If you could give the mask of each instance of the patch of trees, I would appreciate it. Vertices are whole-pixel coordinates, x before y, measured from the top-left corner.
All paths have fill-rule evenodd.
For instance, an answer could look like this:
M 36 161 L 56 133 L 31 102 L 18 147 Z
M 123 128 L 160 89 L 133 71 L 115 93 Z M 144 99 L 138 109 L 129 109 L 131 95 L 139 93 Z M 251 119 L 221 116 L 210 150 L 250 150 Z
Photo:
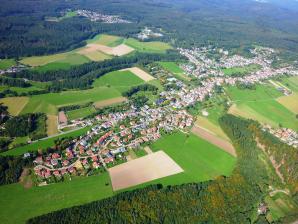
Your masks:
M 84 104 L 78 105 L 72 105 L 60 107 L 59 108 L 58 110 L 61 111 L 66 111 L 64 112 L 69 111 L 70 111 L 74 110 L 88 107 L 92 105 L 93 103 L 94 102 L 89 102 Z
M 237 88 L 244 90 L 246 89 L 251 90 L 256 90 L 256 85 L 255 84 L 247 83 L 237 82 L 239 83 L 236 83 Z
M 26 114 L 13 117 L 6 121 L 4 125 L 4 129 L 7 136 L 12 137 L 17 137 L 30 136 L 32 140 L 38 139 L 44 137 L 46 137 L 46 120 L 47 118 L 45 114 L 41 113 L 38 113 L 34 114 Z
M 129 110 L 130 106 L 128 103 L 120 103 L 122 104 L 112 105 L 114 106 L 109 106 L 95 110 L 97 111 L 87 117 L 88 118 L 93 118 L 98 115 L 104 115 L 112 113 L 123 112 Z
M 83 205 L 65 209 L 30 219 L 26 222 L 29 224 L 46 223 L 55 223 L 57 219 L 62 223 L 88 223 L 92 222 L 99 223 L 206 223 L 244 223 L 251 222 L 257 211 L 255 206 L 263 200 L 270 182 L 266 168 L 263 163 L 259 158 L 260 150 L 256 147 L 256 142 L 253 137 L 253 132 L 251 128 L 256 124 L 253 121 L 241 119 L 231 115 L 226 115 L 220 119 L 220 124 L 223 129 L 231 139 L 237 150 L 238 160 L 236 167 L 230 177 L 219 177 L 214 180 L 200 183 L 185 184 L 178 186 L 163 186 L 160 184 L 151 186 L 141 189 L 121 193 L 113 197 Z
M 28 165 L 29 167 L 31 163 L 32 162 L 28 159 L 23 159 L 22 157 L 6 156 L 0 156 L 0 185 L 10 184 L 18 182 L 19 179 L 22 173 L 24 167 Z
M 2 76 L 0 76 L 0 85 L 15 87 L 20 87 L 24 88 L 32 86 L 31 85 L 30 83 L 23 81 L 25 80 L 19 79 L 15 79 Z
M 9 117 L 8 107 L 6 106 L 2 103 L 0 103 L 0 125 L 4 123 Z
M 141 91 L 148 91 L 153 92 L 154 96 L 155 94 L 156 96 L 158 89 L 156 86 L 149 84 L 142 84 L 144 85 L 140 85 L 132 87 L 128 90 L 122 93 L 123 96 L 126 97 L 130 97 L 137 93 Z

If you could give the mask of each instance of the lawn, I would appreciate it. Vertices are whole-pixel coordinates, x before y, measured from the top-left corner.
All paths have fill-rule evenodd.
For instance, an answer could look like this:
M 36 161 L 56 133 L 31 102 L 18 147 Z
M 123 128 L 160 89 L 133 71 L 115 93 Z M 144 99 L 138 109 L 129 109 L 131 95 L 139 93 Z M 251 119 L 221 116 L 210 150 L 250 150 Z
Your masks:
M 39 149 L 46 149 L 46 148 L 54 146 L 54 141 L 60 138 L 69 137 L 77 137 L 84 134 L 91 128 L 88 127 L 87 127 L 67 133 L 57 136 L 38 141 L 31 144 L 19 147 L 5 152 L 1 153 L 1 155 L 21 155 L 27 152 L 32 151 L 36 151 Z
M 157 41 L 151 42 L 142 42 L 132 38 L 129 38 L 124 41 L 125 44 L 135 49 L 140 52 L 153 53 L 165 53 L 167 49 L 168 50 L 173 48 L 167 43 Z
M 13 59 L 0 59 L 0 70 L 4 70 L 9 68 L 15 65 L 16 65 L 16 61 Z
M 108 173 L 105 173 L 98 176 L 82 177 L 78 177 L 70 181 L 50 185 L 41 187 L 33 187 L 29 189 L 24 189 L 22 185 L 18 184 L 5 185 L 0 187 L 0 222 L 7 224 L 15 224 L 24 223 L 27 219 L 53 211 L 73 206 L 80 205 L 112 196 L 113 194 Z
M 92 89 L 77 91 L 66 91 L 58 93 L 51 93 L 39 95 L 35 95 L 31 97 L 28 103 L 22 111 L 23 115 L 24 113 L 43 112 L 52 115 L 57 115 L 57 108 L 64 105 L 81 104 L 90 102 L 94 102 L 108 99 L 120 96 L 121 95 L 115 88 L 111 87 L 97 87 Z
M 236 158 L 235 158 L 219 148 L 200 138 L 192 134 L 188 135 L 178 132 L 171 135 L 165 136 L 149 147 L 154 151 L 162 150 L 170 156 L 184 171 L 183 173 L 179 174 L 153 181 L 153 182 L 157 183 L 161 183 L 165 185 L 169 185 L 170 184 L 174 185 L 192 182 L 197 182 L 209 180 L 216 178 L 217 176 L 224 175 L 229 176 L 233 169 L 236 162 Z
M 95 112 L 95 108 L 93 106 L 91 107 L 87 107 L 74 110 L 70 111 L 69 110 L 66 114 L 68 119 L 71 120 L 77 119 L 79 118 L 83 118 L 89 115 L 90 115 Z
M 2 103 L 8 107 L 8 111 L 11 115 L 15 116 L 19 114 L 26 105 L 28 103 L 29 99 L 28 97 L 10 97 L 6 98 L 0 99 L 0 103 Z
M 228 68 L 222 69 L 225 75 L 230 76 L 243 76 L 248 74 L 251 73 L 255 72 L 261 69 L 262 67 L 259 65 L 255 64 L 251 64 L 243 67 L 238 67 Z

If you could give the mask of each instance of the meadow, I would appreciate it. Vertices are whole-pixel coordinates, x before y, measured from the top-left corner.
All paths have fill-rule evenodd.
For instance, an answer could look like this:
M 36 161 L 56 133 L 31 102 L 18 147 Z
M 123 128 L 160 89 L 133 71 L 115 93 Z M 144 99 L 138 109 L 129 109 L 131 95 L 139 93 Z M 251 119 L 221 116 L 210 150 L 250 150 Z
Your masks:
M 168 44 L 163 42 L 156 41 L 150 42 L 142 42 L 137 40 L 133 38 L 129 38 L 125 40 L 124 41 L 123 43 L 135 49 L 140 52 L 151 53 L 164 53 L 168 50 L 173 48 Z
M 242 67 L 238 67 L 228 68 L 222 69 L 225 75 L 230 76 L 243 76 L 247 74 L 255 72 L 261 69 L 261 66 L 256 64 L 252 64 Z
M 27 152 L 34 151 L 41 149 L 43 150 L 48 148 L 54 146 L 55 142 L 55 140 L 67 137 L 77 137 L 86 133 L 90 128 L 91 127 L 87 127 L 76 130 L 67 133 L 41 140 L 35 142 L 27 145 L 15 148 L 5 152 L 1 153 L 2 156 L 11 155 L 15 156 L 22 155 Z
M 8 111 L 11 115 L 15 116 L 19 114 L 23 109 L 29 101 L 29 97 L 7 97 L 9 98 L 4 98 L 0 99 L 0 103 L 2 103 L 8 107 Z
M 9 68 L 15 65 L 16 65 L 16 61 L 13 59 L 0 59 L 0 70 L 4 70 Z
M 73 180 L 40 187 L 33 187 L 29 189 L 25 189 L 20 183 L 0 186 L 0 222 L 7 224 L 23 224 L 29 218 L 64 208 L 83 204 L 109 197 L 113 195 L 113 193 L 110 182 L 109 174 L 107 172 L 102 174 L 94 176 L 73 178 Z
M 296 92 L 298 92 L 298 76 L 293 76 L 295 77 L 291 77 L 283 78 L 281 81 L 281 83 L 285 85 L 285 86 L 289 88 L 293 91 Z
M 70 120 L 78 119 L 79 118 L 83 118 L 89 115 L 90 115 L 96 111 L 94 107 L 92 105 L 91 107 L 87 107 L 74 110 L 66 112 L 67 118 Z
M 176 64 L 178 63 L 172 62 L 159 62 L 160 65 L 165 69 L 172 73 L 177 79 L 181 79 L 183 81 L 190 81 L 190 78 L 184 74 L 184 71 Z
M 279 97 L 277 100 L 277 101 L 291 111 L 296 114 L 298 114 L 298 93 L 293 93 L 292 95 L 288 96 Z
M 192 134 L 187 135 L 180 132 L 178 132 L 171 135 L 164 136 L 159 140 L 151 145 L 150 148 L 154 151 L 162 150 L 170 156 L 185 172 L 147 183 L 146 185 L 154 183 L 160 183 L 164 185 L 174 185 L 193 182 L 197 182 L 211 180 L 221 175 L 230 176 L 236 162 L 236 158 L 217 147 L 202 139 Z
M 284 106 L 277 101 L 277 97 L 278 98 L 284 95 L 272 86 L 268 85 L 257 85 L 255 90 L 241 90 L 236 87 L 229 87 L 226 92 L 234 104 L 230 109 L 229 112 L 230 113 L 247 118 L 253 119 L 265 124 L 268 124 L 276 128 L 280 126 L 287 127 L 298 131 L 298 125 L 295 121 L 295 114 L 289 110 Z

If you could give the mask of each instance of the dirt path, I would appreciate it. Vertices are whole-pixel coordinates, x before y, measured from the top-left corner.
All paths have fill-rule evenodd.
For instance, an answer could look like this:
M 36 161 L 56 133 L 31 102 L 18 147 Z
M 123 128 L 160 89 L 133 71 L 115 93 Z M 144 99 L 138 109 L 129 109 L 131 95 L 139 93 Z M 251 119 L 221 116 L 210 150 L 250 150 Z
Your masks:
M 232 144 L 231 143 L 220 138 L 201 128 L 196 126 L 195 125 L 192 129 L 192 133 L 193 133 L 200 137 L 217 146 L 235 157 L 237 156 L 236 153 L 236 152 Z

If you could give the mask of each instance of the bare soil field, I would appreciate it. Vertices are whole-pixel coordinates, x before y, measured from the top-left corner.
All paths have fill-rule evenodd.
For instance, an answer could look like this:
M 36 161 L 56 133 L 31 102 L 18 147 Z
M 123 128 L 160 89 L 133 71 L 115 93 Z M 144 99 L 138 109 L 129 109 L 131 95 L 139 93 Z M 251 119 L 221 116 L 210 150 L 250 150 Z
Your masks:
M 58 122 L 58 117 L 54 115 L 47 115 L 47 135 L 50 136 L 54 135 L 58 133 L 58 129 L 57 124 L 58 126 L 57 122 L 58 124 L 57 120 Z
M 64 125 L 68 124 L 67 123 L 67 117 L 64 111 L 60 111 L 58 115 L 59 124 Z
M 176 174 L 183 172 L 183 169 L 172 160 L 166 153 L 162 151 L 158 151 L 158 152 L 150 154 L 134 160 L 125 163 L 114 167 L 109 169 L 109 173 L 111 178 L 113 189 L 115 191 L 123 189 L 144 183 L 150 181 L 164 177 Z
M 80 52 L 83 54 L 85 54 L 96 51 L 100 51 L 106 54 L 116 56 L 122 56 L 130 53 L 135 50 L 135 49 L 124 44 L 119 45 L 115 47 L 111 47 L 99 44 L 88 44 L 85 49 L 84 49 Z
M 137 67 L 131 67 L 133 68 L 129 68 L 121 70 L 122 71 L 129 71 L 131 72 L 137 76 L 142 79 L 146 82 L 150 81 L 155 79 L 155 78 L 146 72 L 141 69 Z
M 236 152 L 232 144 L 229 142 L 218 137 L 203 129 L 199 127 L 195 126 L 192 128 L 192 132 L 198 136 L 215 145 L 222 149 L 228 153 L 236 157 Z
M 127 101 L 127 98 L 123 97 L 117 97 L 115 98 L 114 98 L 106 100 L 99 101 L 94 103 L 94 106 L 97 108 L 101 108 L 115 104 L 120 103 Z

